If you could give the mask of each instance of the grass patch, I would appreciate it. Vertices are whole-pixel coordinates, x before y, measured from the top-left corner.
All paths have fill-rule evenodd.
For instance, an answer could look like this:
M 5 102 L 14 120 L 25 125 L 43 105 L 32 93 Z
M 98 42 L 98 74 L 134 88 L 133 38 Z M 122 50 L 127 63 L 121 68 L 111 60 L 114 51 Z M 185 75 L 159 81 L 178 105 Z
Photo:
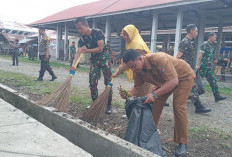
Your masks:
M 36 82 L 33 80 L 37 78 L 33 77 L 31 77 L 26 75 L 12 72 L 6 72 L 2 70 L 0 70 L 0 83 L 4 84 L 8 86 L 11 86 L 20 88 L 20 90 L 25 91 L 25 90 L 30 93 L 38 95 L 41 95 L 45 96 L 50 94 L 51 93 L 61 85 L 63 83 L 57 82 L 44 81 L 42 82 Z M 90 90 L 88 89 L 80 89 L 76 87 L 72 87 L 71 92 L 70 98 L 70 102 L 73 103 L 80 104 L 84 110 L 87 106 L 92 104 L 92 100 L 90 94 Z M 116 102 L 113 102 L 113 105 L 117 105 L 120 106 L 120 103 Z
M 189 131 L 193 134 L 196 135 L 200 134 L 204 134 L 208 132 L 208 130 L 207 126 L 203 125 L 202 125 L 198 127 L 189 127 Z
M 232 89 L 230 88 L 223 88 L 219 87 L 219 92 L 222 94 L 228 95 L 232 95 Z M 210 91 L 212 91 L 210 85 L 204 85 L 206 91 L 212 92 Z
M 226 133 L 222 130 L 218 128 L 211 128 L 211 130 L 220 136 L 220 138 L 227 140 L 231 138 L 232 138 L 232 135 L 230 135 Z
M 231 141 L 232 139 L 232 135 L 218 128 L 211 128 L 205 125 L 201 125 L 199 126 L 193 127 L 189 127 L 190 136 L 197 136 L 202 138 L 203 139 L 204 139 L 208 138 L 211 133 L 212 133 L 216 134 L 221 140 L 229 141 L 227 140 Z
M 224 149 L 230 149 L 232 152 L 232 146 L 231 146 L 228 144 L 221 142 L 218 144 Z
M 2 70 L 0 70 L 0 77 L 1 75 L 0 82 L 2 83 L 9 86 L 14 86 L 26 89 L 31 93 L 34 94 L 45 95 L 49 94 L 57 88 L 60 84 L 61 83 L 55 82 L 45 81 L 41 82 L 37 82 L 33 81 L 37 78 L 28 76 L 22 74 L 10 72 L 6 72 Z
M 66 62 L 52 61 L 50 61 L 51 68 L 52 67 L 60 68 L 64 68 L 68 69 L 70 68 L 70 64 Z M 36 57 L 35 60 L 30 60 L 26 57 L 24 56 L 20 56 L 19 59 L 19 65 L 20 63 L 20 62 L 29 63 L 40 64 L 40 59 L 39 61 Z M 80 65 L 77 70 L 83 72 L 89 72 L 89 67 Z M 4 58 L 5 59 L 10 60 L 13 58 L 9 55 L 4 55 L 0 54 L 0 58 Z

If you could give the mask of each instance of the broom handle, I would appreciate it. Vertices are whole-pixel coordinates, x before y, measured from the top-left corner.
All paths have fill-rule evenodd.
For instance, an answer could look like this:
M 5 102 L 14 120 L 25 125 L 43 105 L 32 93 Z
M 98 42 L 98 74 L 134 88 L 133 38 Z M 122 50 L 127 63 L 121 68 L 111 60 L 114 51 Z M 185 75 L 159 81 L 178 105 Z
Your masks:
M 112 86 L 115 79 L 116 78 L 112 78 L 110 83 L 108 84 L 111 86 Z M 121 66 L 122 65 L 120 65 L 117 70 L 116 73 L 120 70 Z
M 82 52 L 81 54 L 77 60 L 74 66 L 74 68 L 76 68 L 81 59 L 84 54 Z M 70 70 L 69 72 L 70 76 L 74 76 L 75 72 L 75 70 Z
M 82 52 L 81 54 L 77 60 L 74 66 L 75 69 L 77 66 L 84 54 Z

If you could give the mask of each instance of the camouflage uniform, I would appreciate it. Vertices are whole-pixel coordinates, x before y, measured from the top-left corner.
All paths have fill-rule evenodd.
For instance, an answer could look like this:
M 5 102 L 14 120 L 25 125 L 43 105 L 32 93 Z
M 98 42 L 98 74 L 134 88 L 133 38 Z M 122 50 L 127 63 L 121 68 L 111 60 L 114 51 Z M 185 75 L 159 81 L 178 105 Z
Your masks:
M 108 61 L 108 65 L 111 69 L 111 58 L 110 60 L 111 52 L 111 46 L 106 44 L 104 47 L 105 56 L 106 60 L 107 63 Z
M 70 58 L 71 58 L 70 62 L 70 66 L 72 66 L 73 62 L 76 52 L 76 47 L 72 45 L 71 47 L 70 45 Z
M 194 70 L 193 62 L 194 54 L 194 48 L 191 42 L 191 40 L 186 37 L 180 42 L 179 47 L 179 51 L 180 51 L 184 54 L 181 57 L 181 59 L 185 60 L 192 68 Z M 198 87 L 196 83 L 194 81 L 194 85 L 192 89 L 191 93 L 189 97 L 190 100 L 194 102 L 198 102 L 200 101 L 198 91 Z
M 214 76 L 213 69 L 213 65 L 212 67 L 213 62 L 213 58 L 214 48 L 212 44 L 208 41 L 201 45 L 201 48 L 200 53 L 204 54 L 202 56 L 202 57 L 200 65 L 200 71 L 201 77 L 206 77 L 206 78 L 209 83 L 211 87 L 212 91 L 214 94 L 219 93 L 218 91 L 218 87 L 216 77 Z
M 99 77 L 100 79 L 100 70 L 104 71 L 103 72 L 104 78 L 104 82 L 107 87 L 108 84 L 111 80 L 111 73 L 110 69 L 106 64 L 106 58 L 104 54 L 104 50 L 103 52 L 97 53 L 91 53 L 90 62 L 89 84 L 89 88 L 90 86 L 92 100 L 94 101 L 97 99 L 98 95 L 98 88 L 97 88 Z M 88 36 L 84 35 L 80 38 L 78 45 L 78 47 L 82 47 L 86 45 L 87 49 L 92 49 L 98 47 L 97 41 L 99 40 L 103 40 L 104 42 L 104 36 L 101 30 L 96 29 L 92 29 L 91 32 L 92 33 Z M 112 97 L 112 90 L 109 97 L 109 100 L 108 105 L 111 105 Z
M 26 48 L 27 53 L 28 55 L 28 59 L 31 60 L 31 59 L 34 60 L 32 53 L 32 46 L 31 45 L 27 45 Z

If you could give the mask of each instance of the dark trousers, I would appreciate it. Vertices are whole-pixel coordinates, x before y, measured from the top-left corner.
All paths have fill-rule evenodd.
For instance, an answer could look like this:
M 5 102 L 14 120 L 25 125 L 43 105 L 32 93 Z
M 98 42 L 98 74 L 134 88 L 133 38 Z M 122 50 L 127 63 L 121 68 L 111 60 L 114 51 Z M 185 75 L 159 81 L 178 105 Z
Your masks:
M 225 78 L 225 73 L 226 65 L 223 65 L 221 71 L 221 80 L 225 80 L 223 81 L 227 80 Z
M 18 52 L 14 52 L 13 51 L 12 56 L 13 65 L 15 65 L 15 61 L 16 61 L 16 65 L 18 65 L 18 54 L 19 56 Z
M 39 72 L 39 78 L 43 78 L 45 71 L 47 70 L 52 77 L 55 77 L 55 75 L 51 67 L 50 66 L 49 61 L 50 57 L 50 55 L 48 60 L 43 59 L 45 58 L 45 55 L 41 55 L 40 57 L 41 63 L 41 68 Z
M 34 60 L 33 52 L 32 51 L 28 51 L 28 59 L 30 60 Z

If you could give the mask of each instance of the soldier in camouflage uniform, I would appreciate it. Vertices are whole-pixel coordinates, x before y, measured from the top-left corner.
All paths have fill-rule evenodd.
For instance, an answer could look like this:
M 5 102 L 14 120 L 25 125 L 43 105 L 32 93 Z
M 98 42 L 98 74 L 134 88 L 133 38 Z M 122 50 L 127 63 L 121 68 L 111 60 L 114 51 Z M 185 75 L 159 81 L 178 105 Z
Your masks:
M 70 46 L 70 59 L 71 57 L 70 62 L 70 66 L 72 66 L 74 57 L 75 57 L 76 52 L 75 41 L 73 41 L 72 44 L 72 46 Z
M 179 45 L 179 52 L 177 56 L 177 58 L 185 60 L 192 68 L 194 70 L 193 60 L 194 58 L 194 50 L 193 46 L 191 42 L 192 39 L 196 38 L 198 34 L 198 30 L 195 24 L 189 24 L 186 29 L 187 32 L 187 36 L 183 39 Z M 192 102 L 194 102 L 195 109 L 195 113 L 206 113 L 211 111 L 211 109 L 207 108 L 204 107 L 201 102 L 199 96 L 198 91 L 198 87 L 196 83 L 195 82 L 193 87 L 189 98 L 190 98 Z
M 217 102 L 226 99 L 226 97 L 222 97 L 219 92 L 216 77 L 214 76 L 213 67 L 213 62 L 214 48 L 213 44 L 215 43 L 217 37 L 215 33 L 209 33 L 208 36 L 208 41 L 202 44 L 201 47 L 200 54 L 198 59 L 198 63 L 196 69 L 199 69 L 200 71 L 201 77 L 206 77 L 206 78 L 210 85 L 215 98 L 216 103 Z
M 97 85 L 98 87 L 98 81 L 100 77 L 100 71 L 101 69 L 103 71 L 104 79 L 104 81 L 106 87 L 111 80 L 111 73 L 110 69 L 106 64 L 106 58 L 103 51 L 104 47 L 104 35 L 101 30 L 97 29 L 91 29 L 89 28 L 87 20 L 84 18 L 77 18 L 75 23 L 77 28 L 79 32 L 82 36 L 79 41 L 78 46 L 78 48 L 80 48 L 82 53 L 91 53 L 90 62 L 89 84 L 89 88 L 90 86 L 92 100 L 94 101 L 97 99 L 98 95 L 98 90 Z M 112 92 L 112 90 L 109 97 L 106 113 L 111 115 L 112 109 L 111 111 Z M 75 62 L 77 58 L 78 57 L 75 57 Z M 73 69 L 73 67 L 70 68 Z

